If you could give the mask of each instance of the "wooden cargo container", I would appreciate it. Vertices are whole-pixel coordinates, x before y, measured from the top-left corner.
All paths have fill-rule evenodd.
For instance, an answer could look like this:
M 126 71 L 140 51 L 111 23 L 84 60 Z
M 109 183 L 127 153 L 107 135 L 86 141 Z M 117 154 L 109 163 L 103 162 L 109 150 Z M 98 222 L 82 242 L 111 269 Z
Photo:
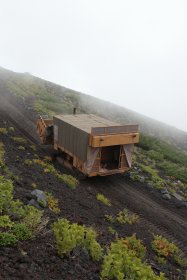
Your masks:
M 73 166 L 89 177 L 96 176 L 103 176 L 118 173 L 122 173 L 128 170 L 131 166 L 131 158 L 133 149 L 133 145 L 139 141 L 138 125 L 121 125 L 92 114 L 77 114 L 75 115 L 59 115 L 53 117 L 54 149 L 63 153 L 72 166 Z M 40 128 L 46 123 L 46 127 L 49 122 L 51 126 L 51 122 L 42 119 L 37 122 L 38 131 L 44 131 Z M 41 140 L 46 138 L 41 134 Z

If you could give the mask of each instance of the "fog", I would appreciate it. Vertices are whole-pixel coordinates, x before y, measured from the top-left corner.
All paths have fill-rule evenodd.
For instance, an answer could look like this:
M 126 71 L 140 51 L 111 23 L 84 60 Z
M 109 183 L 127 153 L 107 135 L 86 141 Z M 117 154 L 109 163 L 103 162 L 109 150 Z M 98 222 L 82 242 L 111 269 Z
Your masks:
M 19 72 L 27 72 L 75 90 L 89 94 L 120 105 L 187 131 L 187 116 L 186 112 L 187 96 L 187 16 L 187 1 L 159 0 L 155 1 L 97 0 L 44 0 L 19 0 L 15 1 L 7 0 L 0 0 L 0 66 Z

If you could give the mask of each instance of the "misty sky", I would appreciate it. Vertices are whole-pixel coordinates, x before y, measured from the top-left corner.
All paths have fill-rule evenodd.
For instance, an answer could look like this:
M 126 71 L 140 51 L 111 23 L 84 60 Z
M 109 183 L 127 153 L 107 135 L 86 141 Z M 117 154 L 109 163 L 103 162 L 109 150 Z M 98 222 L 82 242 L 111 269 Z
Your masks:
M 187 1 L 169 0 L 87 0 L 0 0 L 0 66 L 19 72 L 27 72 L 65 86 L 115 103 L 177 127 L 187 131 L 187 23 Z

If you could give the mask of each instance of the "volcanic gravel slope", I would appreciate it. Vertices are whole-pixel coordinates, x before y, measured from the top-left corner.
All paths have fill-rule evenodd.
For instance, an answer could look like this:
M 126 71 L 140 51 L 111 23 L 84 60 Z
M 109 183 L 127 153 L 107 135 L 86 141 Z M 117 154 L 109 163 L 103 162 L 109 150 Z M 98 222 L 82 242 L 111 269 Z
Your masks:
M 70 257 L 60 258 L 57 254 L 54 240 L 50 225 L 59 217 L 64 217 L 74 222 L 95 228 L 98 233 L 98 240 L 105 249 L 115 237 L 113 234 L 109 233 L 108 228 L 111 224 L 103 218 L 106 215 L 114 215 L 126 208 L 140 216 L 139 222 L 132 225 L 114 225 L 119 237 L 131 236 L 134 232 L 142 240 L 147 249 L 147 260 L 152 266 L 156 274 L 163 270 L 169 279 L 184 279 L 184 270 L 180 271 L 178 266 L 171 261 L 166 265 L 162 266 L 155 262 L 154 258 L 154 254 L 151 248 L 152 233 L 161 234 L 177 244 L 186 254 L 187 248 L 187 221 L 186 219 L 187 209 L 177 209 L 172 202 L 162 200 L 157 192 L 139 183 L 133 183 L 124 176 L 121 175 L 101 178 L 97 177 L 80 181 L 79 186 L 74 190 L 70 189 L 52 174 L 43 172 L 42 168 L 36 164 L 28 166 L 24 163 L 25 159 L 33 159 L 37 154 L 41 159 L 50 151 L 42 149 L 40 145 L 36 145 L 37 151 L 33 152 L 31 145 L 38 142 L 33 130 L 35 117 L 34 113 L 15 100 L 13 104 L 9 104 L 0 109 L 0 127 L 9 127 L 13 126 L 15 129 L 14 136 L 24 137 L 28 142 L 24 145 L 25 151 L 18 150 L 18 146 L 11 137 L 10 133 L 7 135 L 0 136 L 5 146 L 5 161 L 10 171 L 14 174 L 15 198 L 20 198 L 26 205 L 31 197 L 32 183 L 36 183 L 38 188 L 44 191 L 51 192 L 59 201 L 59 205 L 61 212 L 57 215 L 46 208 L 44 212 L 44 219 L 48 222 L 46 226 L 41 229 L 36 238 L 21 242 L 15 247 L 0 248 L 0 279 L 100 279 L 99 275 L 101 267 L 101 262 L 96 263 L 92 261 L 84 250 L 74 250 Z M 110 207 L 104 205 L 96 199 L 97 193 L 102 193 L 111 200 L 112 206 Z M 69 171 L 55 161 L 55 166 L 59 171 L 76 175 L 73 171 Z M 8 110 L 13 107 L 13 112 Z

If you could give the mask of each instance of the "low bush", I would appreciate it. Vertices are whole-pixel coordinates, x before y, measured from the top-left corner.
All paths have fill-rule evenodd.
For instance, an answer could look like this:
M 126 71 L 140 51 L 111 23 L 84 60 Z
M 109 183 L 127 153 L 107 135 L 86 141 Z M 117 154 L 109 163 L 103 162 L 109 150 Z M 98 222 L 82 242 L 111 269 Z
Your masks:
M 9 132 L 7 130 L 6 128 L 0 128 L 0 134 L 5 135 Z
M 186 168 L 183 166 L 179 166 L 178 164 L 167 161 L 162 161 L 164 162 L 160 162 L 157 164 L 166 174 L 167 175 L 179 180 L 180 180 L 185 183 L 187 183 L 187 168 Z
M 13 224 L 10 219 L 8 215 L 2 215 L 4 216 L 0 216 L 0 228 L 10 228 L 14 225 Z
M 30 145 L 30 147 L 32 150 L 32 151 L 36 152 L 37 150 L 35 145 Z
M 4 157 L 5 152 L 3 143 L 1 141 L 0 143 L 0 168 L 4 169 L 5 168 Z
M 100 260 L 102 256 L 102 251 L 103 251 L 100 245 L 96 240 L 97 234 L 93 229 L 89 228 L 84 228 L 85 232 L 84 245 L 88 250 L 93 260 L 96 261 Z
M 32 188 L 35 188 L 33 189 L 37 188 L 37 184 L 36 183 L 33 183 L 31 184 Z
M 168 257 L 172 256 L 177 253 L 178 253 L 179 249 L 177 247 L 173 242 L 171 243 L 165 238 L 159 235 L 154 235 L 154 240 L 152 242 L 152 247 L 155 252 L 160 256 Z
M 62 174 L 58 174 L 57 176 L 59 180 L 66 184 L 66 185 L 72 189 L 75 189 L 76 188 L 78 184 L 78 180 L 74 177 L 70 175 L 64 174 L 60 175 Z
M 116 221 L 122 224 L 123 224 L 127 223 L 131 225 L 132 224 L 137 222 L 139 218 L 139 216 L 133 213 L 131 213 L 126 209 L 125 209 L 121 211 L 117 214 L 116 219 Z
M 34 231 L 41 222 L 42 214 L 43 216 L 43 211 L 39 210 L 32 206 L 26 206 L 25 209 L 25 215 L 23 219 L 22 218 L 22 223 L 26 225 L 27 227 L 33 231 Z
M 111 206 L 111 202 L 102 194 L 97 194 L 97 200 L 102 202 L 104 204 L 108 206 Z
M 18 240 L 17 239 L 13 233 L 1 232 L 0 233 L 0 246 L 12 246 L 16 244 Z
M 160 235 L 153 235 L 154 238 L 151 245 L 152 245 L 152 249 L 155 251 L 158 257 L 162 257 L 167 258 L 165 259 L 171 258 L 179 265 L 183 267 L 183 266 L 187 266 L 187 260 L 182 257 L 181 258 L 182 253 L 178 247 L 177 246 L 177 245 L 172 242 L 169 242 L 167 239 Z
M 17 143 L 22 144 L 26 144 L 27 142 L 27 140 L 21 137 L 12 137 L 13 140 Z
M 99 260 L 102 256 L 102 249 L 98 242 L 96 240 L 96 233 L 93 229 L 82 226 L 75 223 L 71 224 L 70 223 L 67 219 L 58 219 L 52 226 L 53 231 L 56 239 L 56 244 L 58 252 L 58 254 L 62 257 L 66 256 L 64 255 L 69 255 L 72 250 L 77 247 L 86 247 L 90 253 L 91 257 L 95 261 Z
M 109 226 L 108 229 L 108 231 L 109 233 L 114 235 L 118 233 L 117 232 L 113 227 Z
M 24 162 L 25 165 L 30 166 L 33 164 L 33 161 L 29 159 L 26 159 Z
M 161 157 L 161 160 L 165 159 L 165 160 L 178 164 L 187 168 L 187 155 L 180 150 L 173 146 L 164 142 L 153 137 L 148 136 L 141 134 L 140 138 L 140 142 L 137 145 L 143 149 L 150 152 L 149 153 L 149 156 L 154 158 L 158 156 Z M 152 151 L 150 150 L 154 151 L 154 153 L 149 151 Z M 159 158 L 158 161 L 160 160 Z
M 46 161 L 43 161 L 39 159 L 34 159 L 34 163 L 38 164 L 43 167 L 44 172 L 47 173 L 51 173 L 55 175 L 58 179 L 64 183 L 69 187 L 73 189 L 75 189 L 76 188 L 78 184 L 78 180 L 74 177 L 70 175 L 65 174 L 61 174 L 55 169 L 53 165 L 49 163 L 45 160 Z
M 105 219 L 110 222 L 112 223 L 117 222 L 121 224 L 125 224 L 127 223 L 131 225 L 132 224 L 137 222 L 139 218 L 139 216 L 137 214 L 131 213 L 126 208 L 124 209 L 117 214 L 116 216 L 112 215 L 105 215 Z
M 105 215 L 105 218 L 108 222 L 113 223 L 115 222 L 115 217 L 112 215 Z
M 16 239 L 21 241 L 24 240 L 28 239 L 32 236 L 32 232 L 31 229 L 28 228 L 25 224 L 21 223 L 15 223 L 11 230 L 11 233 L 14 234 L 15 238 L 16 236 Z
M 141 258 L 137 257 L 137 253 L 134 249 L 129 249 L 127 244 L 126 244 L 125 240 L 121 239 L 119 240 L 114 241 L 116 242 L 112 242 L 108 251 L 104 258 L 103 265 L 102 263 L 101 279 L 113 279 L 122 280 L 127 279 L 140 280 L 144 279 L 155 280 L 164 280 L 166 279 L 162 273 L 161 272 L 160 276 L 155 275 L 153 271 L 150 266 L 145 263 L 142 262 Z
M 123 244 L 125 244 L 127 246 L 128 250 L 130 250 L 134 252 L 135 252 L 136 257 L 140 258 L 142 260 L 145 258 L 146 250 L 145 246 L 143 245 L 142 241 L 136 238 L 136 234 L 134 234 L 130 237 L 128 237 L 122 240 Z
M 6 214 L 7 210 L 7 207 L 9 207 L 12 201 L 13 197 L 13 185 L 11 180 L 8 180 L 6 179 L 2 176 L 0 176 L 0 215 L 2 215 Z
M 18 148 L 18 150 L 23 151 L 25 151 L 25 147 L 24 147 L 20 145 Z
M 0 176 L 0 228 L 3 228 L 3 232 L 0 233 L 0 246 L 14 245 L 19 240 L 24 240 L 30 238 L 35 232 L 35 231 L 41 222 L 41 219 L 43 212 L 37 209 L 32 206 L 25 206 L 21 201 L 13 199 L 13 191 L 14 187 L 12 181 L 6 179 L 2 176 Z
M 158 174 L 158 171 L 150 166 L 142 165 L 144 164 L 139 164 L 139 165 L 142 170 L 143 171 L 147 173 L 151 178 L 151 182 L 153 183 L 154 187 L 159 188 L 157 189 L 164 188 L 165 184 L 165 180 L 161 178 Z
M 8 128 L 9 132 L 14 132 L 15 131 L 14 127 L 10 127 Z
M 58 214 L 60 211 L 60 209 L 58 205 L 58 199 L 57 199 L 50 193 L 46 193 L 48 206 L 50 210 L 56 214 Z

